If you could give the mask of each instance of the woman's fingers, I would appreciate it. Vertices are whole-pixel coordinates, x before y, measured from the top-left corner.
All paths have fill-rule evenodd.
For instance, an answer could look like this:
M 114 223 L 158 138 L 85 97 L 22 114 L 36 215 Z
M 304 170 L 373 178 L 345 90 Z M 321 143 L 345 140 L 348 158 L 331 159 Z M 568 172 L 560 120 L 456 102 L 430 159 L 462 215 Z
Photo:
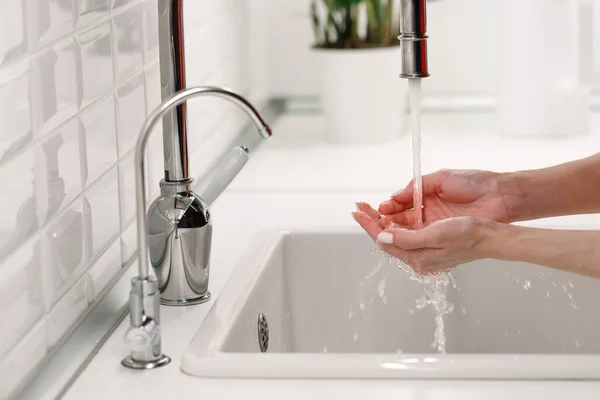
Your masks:
M 391 199 L 383 202 L 379 208 L 380 214 L 388 215 L 398 213 L 413 208 L 414 186 L 414 180 L 410 180 L 412 181 L 402 190 L 391 195 Z M 422 178 L 422 190 L 424 195 L 436 192 L 441 187 L 443 182 L 449 176 L 450 171 L 443 170 L 427 175 Z
M 411 250 L 435 248 L 439 242 L 439 233 L 435 226 L 431 224 L 431 226 L 418 230 L 412 230 L 397 228 L 388 229 L 380 233 L 377 238 L 381 242 L 387 244 L 392 244 L 404 250 Z
M 413 202 L 412 197 L 410 200 L 404 203 L 399 202 L 394 199 L 390 199 L 385 201 L 380 204 L 378 208 L 379 212 L 383 215 L 391 215 L 395 214 L 411 209 L 413 206 Z
M 352 212 L 353 217 L 356 221 L 368 234 L 374 241 L 377 241 L 377 237 L 383 230 L 379 226 L 376 220 L 372 218 L 366 213 L 362 211 Z
M 416 218 L 417 214 L 414 210 L 410 210 L 402 212 L 396 214 L 383 216 L 379 221 L 379 226 L 384 229 L 390 227 L 391 224 L 396 224 L 402 226 L 406 226 L 411 227 L 415 225 Z
M 414 179 L 412 179 L 405 188 L 394 193 L 389 197 L 394 200 L 395 200 L 399 203 L 404 204 L 402 203 L 412 202 L 414 190 Z
M 381 218 L 381 214 L 377 211 L 372 208 L 368 203 L 362 202 L 357 202 L 356 205 L 357 210 L 365 213 L 370 217 L 373 219 L 378 220 Z

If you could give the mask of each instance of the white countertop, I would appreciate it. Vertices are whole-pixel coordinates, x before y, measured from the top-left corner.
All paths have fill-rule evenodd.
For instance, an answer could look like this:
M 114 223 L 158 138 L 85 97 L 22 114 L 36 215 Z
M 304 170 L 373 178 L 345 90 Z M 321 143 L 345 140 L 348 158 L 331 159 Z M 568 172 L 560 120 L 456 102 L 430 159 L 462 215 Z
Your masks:
M 320 118 L 312 116 L 287 116 L 274 126 L 275 135 L 270 142 L 265 144 L 213 207 L 214 229 L 210 287 L 213 297 L 208 304 L 186 308 L 161 307 L 163 351 L 173 359 L 170 365 L 151 371 L 134 371 L 123 368 L 119 361 L 128 354 L 123 338 L 129 322 L 126 318 L 65 395 L 66 400 L 97 399 L 243 399 L 329 399 L 333 398 L 362 399 L 384 398 L 405 399 L 546 399 L 576 398 L 582 400 L 600 398 L 600 382 L 421 381 L 315 380 L 247 380 L 203 379 L 186 375 L 179 370 L 181 358 L 205 316 L 238 264 L 256 232 L 273 227 L 348 226 L 354 224 L 350 215 L 356 200 L 377 203 L 388 196 L 390 192 L 406 185 L 411 175 L 409 137 L 392 144 L 355 147 L 328 145 L 319 139 L 324 126 Z M 540 141 L 499 138 L 477 123 L 477 118 L 469 118 L 469 126 L 454 117 L 437 116 L 424 119 L 423 171 L 430 172 L 440 168 L 475 168 L 501 171 L 547 166 L 593 154 L 600 148 L 600 133 L 577 138 Z M 578 223 L 579 217 L 562 218 L 567 223 Z

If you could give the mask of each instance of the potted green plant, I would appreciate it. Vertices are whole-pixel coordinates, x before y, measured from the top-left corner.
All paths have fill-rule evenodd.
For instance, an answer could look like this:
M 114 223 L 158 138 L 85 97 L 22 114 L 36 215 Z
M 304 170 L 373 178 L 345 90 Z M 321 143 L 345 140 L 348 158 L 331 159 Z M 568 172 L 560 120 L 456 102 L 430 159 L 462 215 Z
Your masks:
M 313 48 L 315 59 L 316 74 L 319 82 L 321 103 L 328 129 L 328 136 L 331 141 L 339 143 L 368 143 L 394 140 L 400 136 L 406 105 L 406 87 L 399 78 L 401 58 L 399 35 L 399 5 L 396 0 L 312 0 L 310 12 L 315 41 Z

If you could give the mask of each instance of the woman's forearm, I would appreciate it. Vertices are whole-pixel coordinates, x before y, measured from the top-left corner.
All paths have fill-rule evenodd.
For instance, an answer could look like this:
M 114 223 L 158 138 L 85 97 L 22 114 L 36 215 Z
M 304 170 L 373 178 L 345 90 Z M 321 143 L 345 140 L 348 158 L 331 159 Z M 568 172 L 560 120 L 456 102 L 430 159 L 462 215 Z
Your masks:
M 519 192 L 512 196 L 513 217 L 511 222 L 529 220 L 547 217 L 569 215 L 595 213 L 600 212 L 600 152 L 592 156 L 579 160 L 543 169 L 503 174 L 503 178 L 511 188 L 512 192 Z
M 509 261 L 521 261 L 596 278 L 600 278 L 600 231 L 564 230 L 541 229 L 504 224 L 494 223 L 482 242 L 482 250 L 485 257 Z

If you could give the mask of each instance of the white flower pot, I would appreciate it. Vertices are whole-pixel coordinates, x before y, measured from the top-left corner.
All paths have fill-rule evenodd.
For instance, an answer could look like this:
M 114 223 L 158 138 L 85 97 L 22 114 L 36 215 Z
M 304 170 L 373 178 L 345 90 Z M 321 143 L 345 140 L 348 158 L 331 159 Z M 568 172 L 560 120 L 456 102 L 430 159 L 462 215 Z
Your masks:
M 314 49 L 316 74 L 319 82 L 321 105 L 327 125 L 327 139 L 332 143 L 351 144 L 376 143 L 392 141 L 401 138 L 404 118 L 406 114 L 408 83 L 399 76 L 401 65 L 401 51 L 399 46 L 370 49 Z

